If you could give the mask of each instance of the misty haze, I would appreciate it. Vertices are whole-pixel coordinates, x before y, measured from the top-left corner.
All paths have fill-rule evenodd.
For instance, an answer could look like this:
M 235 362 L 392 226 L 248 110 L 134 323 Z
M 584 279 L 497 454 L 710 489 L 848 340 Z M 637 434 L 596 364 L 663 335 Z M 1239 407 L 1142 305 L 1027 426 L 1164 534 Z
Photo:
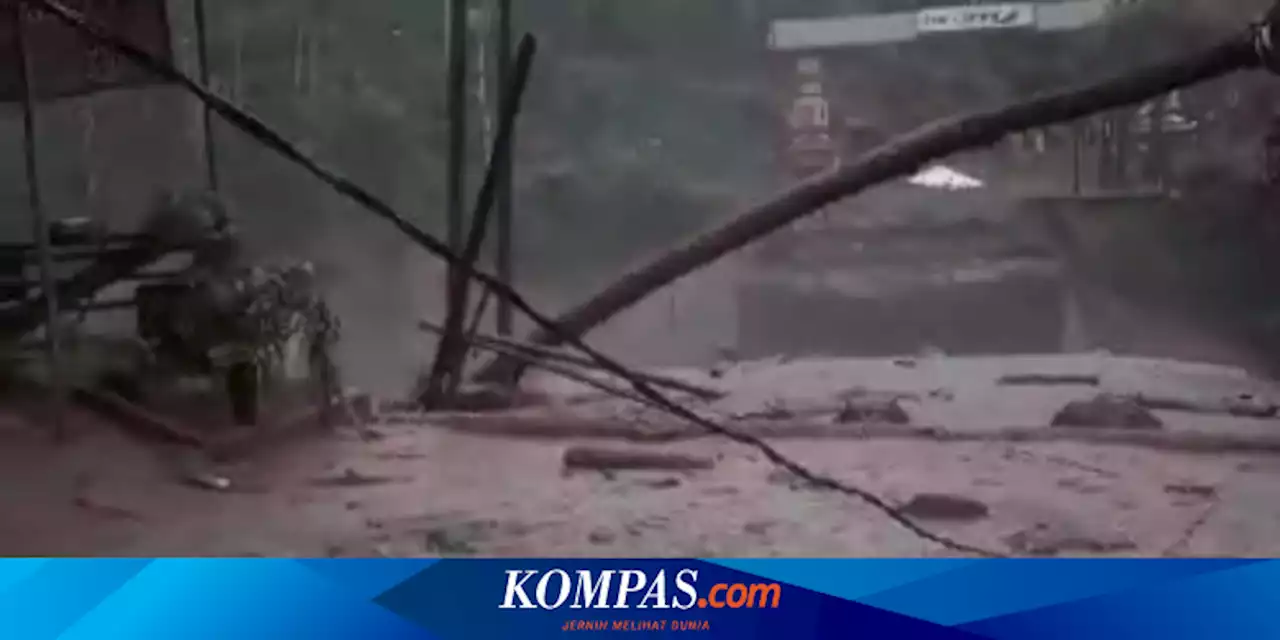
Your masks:
M 33 0 L 1 16 L 0 135 L 10 152 L 1 156 L 0 322 L 5 340 L 0 554 L 114 556 L 948 556 L 952 555 L 1263 556 L 1280 553 L 1276 454 L 1280 452 L 1280 251 L 1280 80 L 1229 45 L 1270 6 L 1265 0 L 1063 0 L 1005 4 L 946 0 L 366 0 L 135 0 L 123 3 Z M 1000 108 L 1118 78 L 1119 84 L 1016 116 Z M 440 248 L 501 284 L 483 283 L 442 259 Z M 981 112 L 992 116 L 960 127 L 950 118 Z M 892 514 L 859 499 L 863 492 L 884 498 Z

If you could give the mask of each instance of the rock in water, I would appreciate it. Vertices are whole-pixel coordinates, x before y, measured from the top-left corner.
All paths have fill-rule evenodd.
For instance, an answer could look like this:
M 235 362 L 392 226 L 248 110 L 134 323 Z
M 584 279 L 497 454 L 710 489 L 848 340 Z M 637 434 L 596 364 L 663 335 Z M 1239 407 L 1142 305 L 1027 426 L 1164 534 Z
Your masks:
M 1090 428 L 1157 429 L 1163 427 L 1163 422 L 1136 399 L 1104 394 L 1089 400 L 1074 401 L 1068 404 L 1054 416 L 1051 425 L 1055 427 Z
M 862 423 L 882 423 L 902 425 L 911 423 L 910 416 L 902 407 L 898 399 L 884 399 L 867 398 L 848 400 L 835 419 L 837 424 Z
M 911 500 L 899 507 L 900 512 L 912 518 L 923 520 L 940 520 L 963 521 L 977 520 L 987 517 L 990 511 L 986 504 L 976 500 L 957 495 L 921 493 L 914 496 Z

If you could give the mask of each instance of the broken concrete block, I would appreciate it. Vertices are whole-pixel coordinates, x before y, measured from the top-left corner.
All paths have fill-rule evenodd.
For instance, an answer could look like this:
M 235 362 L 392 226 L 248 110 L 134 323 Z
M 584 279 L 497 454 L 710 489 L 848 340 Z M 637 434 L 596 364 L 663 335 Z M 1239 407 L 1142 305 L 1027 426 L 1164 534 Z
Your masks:
M 1136 399 L 1104 394 L 1091 399 L 1070 402 L 1053 417 L 1051 425 L 1055 427 L 1145 429 L 1158 429 L 1163 427 L 1163 422 Z
M 911 422 L 910 416 L 902 407 L 897 399 L 864 398 L 847 400 L 835 419 L 836 424 L 863 423 L 907 424 Z
M 990 513 L 988 506 L 980 501 L 956 495 L 944 494 L 923 493 L 916 495 L 898 508 L 901 513 L 917 520 L 937 520 L 968 521 L 986 518 Z

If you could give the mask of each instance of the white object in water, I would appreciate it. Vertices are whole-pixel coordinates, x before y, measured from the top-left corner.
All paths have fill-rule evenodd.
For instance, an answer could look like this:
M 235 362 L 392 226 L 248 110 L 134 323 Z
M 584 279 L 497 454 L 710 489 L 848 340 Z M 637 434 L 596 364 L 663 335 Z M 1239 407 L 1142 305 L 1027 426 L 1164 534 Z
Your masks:
M 936 189 L 956 190 L 982 188 L 985 184 L 977 179 L 942 165 L 934 165 L 923 170 L 908 179 L 909 184 Z

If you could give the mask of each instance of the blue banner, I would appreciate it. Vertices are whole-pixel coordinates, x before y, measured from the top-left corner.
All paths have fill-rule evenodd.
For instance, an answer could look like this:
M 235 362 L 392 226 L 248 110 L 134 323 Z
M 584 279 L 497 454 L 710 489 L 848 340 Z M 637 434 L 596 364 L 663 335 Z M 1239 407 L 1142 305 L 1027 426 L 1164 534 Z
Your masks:
M 183 640 L 320 638 L 469 640 L 653 634 L 732 639 L 878 638 L 1072 638 L 1103 639 L 1280 637 L 1280 563 L 1275 561 L 1221 560 L 516 560 L 17 559 L 0 561 L 0 639 L 174 638 Z

